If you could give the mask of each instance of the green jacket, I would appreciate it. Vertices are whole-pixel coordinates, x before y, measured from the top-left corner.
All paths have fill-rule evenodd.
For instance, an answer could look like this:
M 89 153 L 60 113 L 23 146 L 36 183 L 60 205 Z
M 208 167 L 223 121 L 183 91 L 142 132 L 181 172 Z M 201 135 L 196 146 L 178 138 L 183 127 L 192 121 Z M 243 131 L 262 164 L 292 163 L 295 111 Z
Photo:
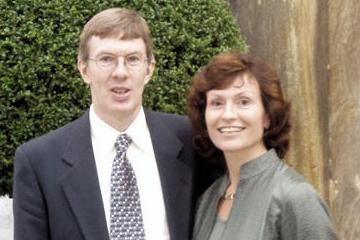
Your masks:
M 282 161 L 278 157 L 273 149 L 258 158 L 248 162 L 242 166 L 241 171 L 239 184 L 230 215 L 225 223 L 213 233 L 212 240 L 316 240 L 332 240 L 337 238 L 326 206 L 312 186 L 300 175 L 289 167 Z M 203 195 L 200 199 L 198 205 L 193 236 L 193 240 L 208 240 L 212 234 L 217 218 L 217 207 L 220 199 L 229 183 L 228 175 L 225 175 L 216 181 Z

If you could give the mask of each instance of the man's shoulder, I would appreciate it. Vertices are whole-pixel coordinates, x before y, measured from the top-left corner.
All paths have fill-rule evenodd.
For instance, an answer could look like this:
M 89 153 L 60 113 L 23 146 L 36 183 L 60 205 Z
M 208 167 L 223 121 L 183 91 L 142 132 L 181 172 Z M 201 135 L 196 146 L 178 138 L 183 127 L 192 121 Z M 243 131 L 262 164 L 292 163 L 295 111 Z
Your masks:
M 182 115 L 171 113 L 157 111 L 149 110 L 145 110 L 145 114 L 148 116 L 160 118 L 166 120 L 172 120 L 180 122 L 189 122 L 188 119 L 188 117 L 184 115 Z
M 192 138 L 193 134 L 192 127 L 189 120 L 186 116 L 179 115 L 170 113 L 158 112 L 146 110 L 145 112 L 147 124 L 149 128 L 150 134 L 154 134 L 157 136 L 162 135 L 166 133 L 167 136 L 174 136 L 186 145 L 191 147 Z
M 88 122 L 88 112 L 87 112 L 83 114 L 83 115 L 76 119 L 68 123 L 67 124 L 56 129 L 34 138 L 22 144 L 19 148 L 32 148 L 37 146 L 41 146 L 42 148 L 46 148 L 46 146 L 59 146 L 67 143 L 69 138 L 78 130 L 81 125 L 86 123 L 87 120 Z
M 145 110 L 145 114 L 148 122 L 155 122 L 160 125 L 165 126 L 173 130 L 177 130 L 178 129 L 184 131 L 191 131 L 192 129 L 190 122 L 187 116 L 170 113 L 154 111 L 149 110 Z

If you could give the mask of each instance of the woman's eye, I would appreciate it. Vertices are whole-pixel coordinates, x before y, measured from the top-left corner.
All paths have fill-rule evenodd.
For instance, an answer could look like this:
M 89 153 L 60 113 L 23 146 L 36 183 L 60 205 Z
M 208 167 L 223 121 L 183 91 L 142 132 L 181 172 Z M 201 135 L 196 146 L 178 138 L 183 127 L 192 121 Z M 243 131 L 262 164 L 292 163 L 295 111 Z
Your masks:
M 212 101 L 211 100 L 210 105 L 214 107 L 218 107 L 222 105 L 222 102 L 220 101 Z
M 243 107 L 244 106 L 246 106 L 250 104 L 251 102 L 249 99 L 245 98 L 244 99 L 240 99 L 238 100 L 238 104 Z
M 242 100 L 239 102 L 243 105 L 247 105 L 249 102 L 249 100 L 245 99 L 243 100 Z

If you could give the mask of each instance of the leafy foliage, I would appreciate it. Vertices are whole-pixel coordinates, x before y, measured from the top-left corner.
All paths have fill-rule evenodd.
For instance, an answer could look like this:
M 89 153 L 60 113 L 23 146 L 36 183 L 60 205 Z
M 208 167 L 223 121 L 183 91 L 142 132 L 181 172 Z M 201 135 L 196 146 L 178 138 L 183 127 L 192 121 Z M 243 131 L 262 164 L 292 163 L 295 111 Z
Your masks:
M 48 0 L 1 0 L 0 5 L 0 148 L 0 195 L 11 192 L 13 158 L 16 147 L 23 142 L 56 128 L 76 118 L 90 105 L 90 94 L 81 79 L 76 67 L 76 59 L 80 32 L 84 24 L 96 13 L 110 7 L 124 7 L 137 10 L 149 23 L 154 41 L 157 66 L 155 74 L 145 91 L 145 106 L 151 109 L 182 114 L 185 106 L 186 96 L 192 77 L 199 67 L 207 63 L 210 57 L 228 48 L 246 49 L 246 45 L 240 35 L 228 5 L 224 0 L 119 0 Z

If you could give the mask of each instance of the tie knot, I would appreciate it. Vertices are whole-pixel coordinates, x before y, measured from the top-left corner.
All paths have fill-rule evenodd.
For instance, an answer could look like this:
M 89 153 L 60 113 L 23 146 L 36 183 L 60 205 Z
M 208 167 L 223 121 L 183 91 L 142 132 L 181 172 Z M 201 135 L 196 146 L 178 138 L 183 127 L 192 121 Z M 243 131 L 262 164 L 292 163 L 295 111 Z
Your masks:
M 131 137 L 129 135 L 125 134 L 120 134 L 117 138 L 115 144 L 115 148 L 117 152 L 126 152 L 126 149 L 127 151 L 129 145 L 132 141 Z

